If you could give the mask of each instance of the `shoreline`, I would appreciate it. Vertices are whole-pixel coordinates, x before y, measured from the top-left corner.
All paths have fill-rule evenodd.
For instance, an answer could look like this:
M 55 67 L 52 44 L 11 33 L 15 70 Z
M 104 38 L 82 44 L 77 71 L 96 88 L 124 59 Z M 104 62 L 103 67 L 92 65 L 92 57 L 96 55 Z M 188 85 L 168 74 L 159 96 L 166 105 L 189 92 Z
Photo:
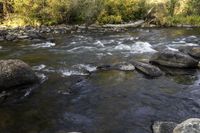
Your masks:
M 41 42 L 47 41 L 51 42 L 55 42 L 54 41 L 53 37 L 49 38 L 47 38 L 43 35 L 65 34 L 78 33 L 84 33 L 88 31 L 99 32 L 121 32 L 126 31 L 130 29 L 145 28 L 143 29 L 149 28 L 147 29 L 156 28 L 200 28 L 200 26 L 190 25 L 183 25 L 169 26 L 151 25 L 147 25 L 144 20 L 140 20 L 132 23 L 120 24 L 115 24 L 99 25 L 93 24 L 87 27 L 85 24 L 79 25 L 69 25 L 65 24 L 49 26 L 41 25 L 43 26 L 31 26 L 13 27 L 0 25 L 0 42 L 3 41 L 13 41 L 26 40 L 38 43 Z

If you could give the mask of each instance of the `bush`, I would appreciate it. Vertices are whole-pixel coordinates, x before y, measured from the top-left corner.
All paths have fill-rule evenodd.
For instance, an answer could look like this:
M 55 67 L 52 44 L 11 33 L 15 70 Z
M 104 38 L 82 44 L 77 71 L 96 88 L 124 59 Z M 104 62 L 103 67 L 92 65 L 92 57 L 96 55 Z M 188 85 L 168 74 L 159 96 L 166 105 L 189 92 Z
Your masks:
M 20 18 L 24 19 L 25 22 L 29 24 L 34 25 L 37 23 L 48 25 L 64 23 L 70 22 L 74 23 L 78 23 L 94 21 L 93 19 L 97 20 L 96 19 L 101 11 L 101 9 L 104 4 L 104 0 L 97 0 L 93 1 L 89 0 L 35 0 L 34 2 L 31 0 L 25 0 L 23 1 L 19 0 L 15 0 L 14 4 L 15 12 L 16 13 L 17 13 Z
M 148 9 L 147 8 L 146 0 L 108 0 L 105 3 L 104 9 L 98 18 L 98 22 L 101 24 L 110 23 L 119 23 L 133 21 L 139 19 L 143 19 L 144 15 L 145 16 Z
M 36 24 L 34 23 L 47 24 L 55 24 L 62 23 L 66 21 L 67 21 L 67 15 L 69 10 L 70 2 L 69 0 L 35 0 L 34 2 L 31 0 L 24 0 L 23 2 L 20 0 L 15 0 L 14 5 L 15 12 L 26 22 L 32 25 Z
M 187 6 L 188 4 L 187 11 L 187 15 L 200 15 L 200 1 L 198 0 L 189 0 Z
M 104 0 L 97 0 L 93 1 L 89 0 L 71 0 L 73 1 L 71 5 L 71 9 L 69 13 L 69 22 L 72 23 L 91 23 L 95 22 L 97 18 L 101 12 L 104 6 Z
M 168 12 L 170 16 L 174 16 L 176 10 L 179 5 L 179 0 L 169 0 L 166 5 L 167 5 Z
M 200 26 L 200 16 L 192 15 L 194 16 L 190 16 L 176 15 L 178 16 L 171 17 L 167 17 L 165 23 L 165 25 L 170 26 L 175 26 L 179 24 L 185 25 L 189 25 Z

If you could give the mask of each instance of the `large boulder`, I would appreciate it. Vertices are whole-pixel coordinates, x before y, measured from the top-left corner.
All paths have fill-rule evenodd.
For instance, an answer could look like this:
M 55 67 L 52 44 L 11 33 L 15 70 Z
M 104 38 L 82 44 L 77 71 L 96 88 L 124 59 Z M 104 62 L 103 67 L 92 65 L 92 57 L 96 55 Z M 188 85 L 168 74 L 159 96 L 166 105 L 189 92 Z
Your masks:
M 181 46 L 183 47 L 179 47 L 179 51 L 180 51 L 191 56 L 195 58 L 198 58 L 199 60 L 200 56 L 200 46 Z
M 149 76 L 154 77 L 158 77 L 162 75 L 163 74 L 161 70 L 157 67 L 150 64 L 136 61 L 131 62 L 133 63 L 133 64 L 136 68 L 137 69 L 143 73 Z
M 173 133 L 200 133 L 200 119 L 196 118 L 193 118 L 189 119 L 185 121 L 180 124 L 179 124 L 174 128 Z
M 185 68 L 196 68 L 198 65 L 198 61 L 194 59 L 188 55 L 177 51 L 166 50 L 164 51 L 155 53 L 150 60 L 151 63 L 155 63 L 161 65 L 170 67 Z
M 178 125 L 177 124 L 173 122 L 165 122 L 158 121 L 154 122 L 154 123 L 152 127 L 153 131 L 153 133 L 172 133 L 174 128 Z
M 20 86 L 29 85 L 31 85 L 35 83 L 39 82 L 39 80 L 38 78 L 32 70 L 31 67 L 22 61 L 20 60 L 0 60 L 0 91 L 10 89 L 20 88 Z

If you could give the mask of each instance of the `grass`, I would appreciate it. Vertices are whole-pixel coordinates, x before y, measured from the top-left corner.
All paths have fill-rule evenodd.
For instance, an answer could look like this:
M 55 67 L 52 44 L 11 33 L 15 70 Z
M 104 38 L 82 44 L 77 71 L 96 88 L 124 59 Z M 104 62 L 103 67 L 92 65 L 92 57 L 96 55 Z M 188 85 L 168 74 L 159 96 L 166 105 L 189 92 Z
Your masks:
M 200 26 L 200 16 L 195 15 L 191 16 L 188 16 L 179 15 L 171 17 L 170 16 L 165 18 L 164 21 L 166 22 L 162 22 L 165 24 L 163 25 L 170 26 L 185 25 Z

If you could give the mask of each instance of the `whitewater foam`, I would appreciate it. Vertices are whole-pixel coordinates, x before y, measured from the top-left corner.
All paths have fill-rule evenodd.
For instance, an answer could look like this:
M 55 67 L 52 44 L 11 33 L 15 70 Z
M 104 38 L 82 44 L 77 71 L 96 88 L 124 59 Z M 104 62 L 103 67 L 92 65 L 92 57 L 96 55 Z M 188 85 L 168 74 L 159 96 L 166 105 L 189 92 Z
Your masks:
M 98 49 L 96 47 L 84 46 L 79 46 L 81 47 L 76 47 L 66 51 L 71 52 L 78 52 L 80 49 L 80 51 L 87 50 L 93 50 Z
M 85 73 L 73 70 L 61 70 L 61 73 L 63 77 L 64 77 L 68 76 L 66 77 L 75 75 L 80 76 L 84 76 L 89 74 Z
M 143 42 L 139 41 L 137 42 L 133 43 L 135 44 L 129 45 L 121 44 L 115 47 L 114 49 L 117 50 L 121 50 L 130 51 L 132 53 L 150 53 L 155 52 L 157 51 L 153 49 L 151 44 L 147 43 L 149 42 Z
M 81 69 L 79 70 L 83 69 L 89 71 L 87 72 L 92 72 L 97 70 L 97 67 L 95 66 L 93 66 L 89 64 L 79 64 L 72 66 L 75 68 Z
M 94 43 L 94 44 L 101 47 L 105 47 L 103 43 L 104 42 L 102 42 L 99 40 Z
M 38 71 L 43 69 L 46 68 L 46 65 L 42 64 L 40 65 L 31 67 L 33 68 L 31 69 Z
M 41 73 L 36 73 L 39 78 L 41 83 L 45 82 L 48 78 L 45 74 Z
M 34 47 L 37 48 L 47 48 L 55 46 L 57 44 L 50 42 L 47 42 L 43 43 L 39 43 L 30 45 Z
M 179 50 L 178 49 L 167 46 L 168 51 L 169 50 L 178 52 Z

